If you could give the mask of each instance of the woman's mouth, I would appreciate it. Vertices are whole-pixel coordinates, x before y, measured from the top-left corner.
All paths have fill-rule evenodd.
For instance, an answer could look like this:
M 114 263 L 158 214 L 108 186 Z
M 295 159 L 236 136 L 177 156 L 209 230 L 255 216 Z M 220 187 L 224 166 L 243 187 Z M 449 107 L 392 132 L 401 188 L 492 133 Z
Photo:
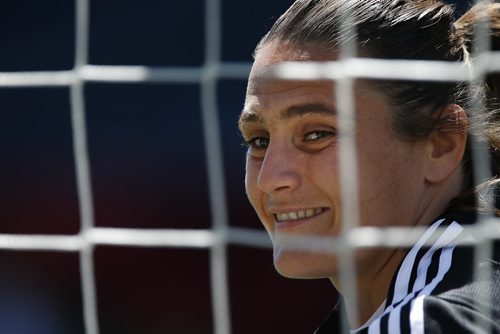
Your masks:
M 285 222 L 294 221 L 302 219 L 305 219 L 317 216 L 327 210 L 326 208 L 313 208 L 309 209 L 293 211 L 288 212 L 275 214 L 275 217 L 276 221 L 281 222 Z

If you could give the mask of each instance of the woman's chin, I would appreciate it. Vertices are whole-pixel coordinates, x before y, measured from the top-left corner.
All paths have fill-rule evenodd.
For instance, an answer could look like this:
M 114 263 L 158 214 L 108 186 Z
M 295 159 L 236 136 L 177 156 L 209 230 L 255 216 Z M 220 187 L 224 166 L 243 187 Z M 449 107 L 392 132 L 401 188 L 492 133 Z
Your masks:
M 275 268 L 279 274 L 287 278 L 306 279 L 314 279 L 325 278 L 335 276 L 337 260 L 335 256 L 326 254 L 322 255 L 320 254 L 294 250 L 283 250 L 274 251 L 274 264 Z

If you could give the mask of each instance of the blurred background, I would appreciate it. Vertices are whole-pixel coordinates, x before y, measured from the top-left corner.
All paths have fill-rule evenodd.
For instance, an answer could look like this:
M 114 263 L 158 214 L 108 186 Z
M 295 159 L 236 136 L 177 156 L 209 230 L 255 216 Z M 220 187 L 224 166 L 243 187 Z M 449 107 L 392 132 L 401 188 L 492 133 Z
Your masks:
M 86 83 L 85 88 L 87 127 L 96 225 L 102 227 L 207 229 L 211 227 L 199 84 L 108 84 Z M 69 88 L 0 88 L 0 233 L 27 234 L 77 234 L 80 227 L 71 130 Z M 208 250 L 112 247 L 99 246 L 95 253 L 97 296 L 101 334 L 151 333 L 212 333 L 212 315 Z M 89 62 L 98 65 L 134 65 L 199 67 L 204 63 L 204 0 L 102 0 L 91 1 Z M 327 280 L 291 280 L 280 277 L 273 269 L 271 250 L 231 245 L 228 250 L 231 318 L 233 333 L 312 333 L 334 306 L 337 296 Z M 78 253 L 0 251 L 0 333 L 47 334 L 84 333 Z M 74 65 L 75 2 L 70 0 L 0 0 L 0 71 L 70 70 Z M 260 223 L 246 200 L 243 183 L 245 154 L 236 125 L 243 104 L 246 82 L 242 80 L 218 80 L 218 101 L 230 222 L 234 226 L 261 229 Z M 292 2 L 261 0 L 245 1 L 223 0 L 223 57 L 224 62 L 250 62 L 254 46 L 275 20 Z M 464 2 L 458 2 L 459 12 L 466 8 Z

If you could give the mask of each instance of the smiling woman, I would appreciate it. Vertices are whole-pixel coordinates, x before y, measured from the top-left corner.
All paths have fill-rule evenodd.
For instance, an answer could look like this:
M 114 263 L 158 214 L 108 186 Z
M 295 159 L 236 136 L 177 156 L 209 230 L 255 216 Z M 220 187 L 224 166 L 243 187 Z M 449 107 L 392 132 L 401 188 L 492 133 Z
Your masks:
M 283 276 L 295 278 L 328 278 L 344 297 L 333 313 L 346 308 L 351 328 L 361 332 L 373 330 L 384 333 L 433 333 L 481 330 L 483 325 L 500 332 L 500 292 L 494 283 L 500 276 L 499 259 L 483 259 L 493 264 L 493 276 L 478 289 L 473 277 L 474 268 L 481 263 L 473 262 L 472 250 L 452 245 L 468 235 L 463 227 L 477 220 L 481 214 L 490 215 L 495 210 L 485 207 L 470 211 L 476 199 L 468 195 L 477 184 L 472 177 L 471 143 L 477 135 L 465 83 L 375 80 L 358 80 L 354 86 L 356 131 L 354 135 L 358 163 L 360 224 L 364 226 L 385 227 L 389 226 L 428 227 L 414 248 L 383 248 L 357 249 L 355 255 L 357 300 L 358 310 L 352 312 L 353 297 L 340 284 L 339 259 L 337 255 L 296 249 L 281 241 L 281 235 L 332 237 L 341 236 L 345 219 L 340 188 L 340 148 L 347 143 L 337 134 L 338 120 L 335 82 L 325 80 L 285 80 L 268 76 L 272 67 L 283 62 L 336 61 L 344 39 L 340 25 L 342 12 L 350 13 L 349 21 L 356 27 L 358 54 L 362 57 L 397 59 L 463 61 L 469 58 L 462 39 L 456 37 L 453 27 L 453 8 L 438 1 L 428 0 L 298 0 L 278 20 L 256 48 L 254 64 L 249 79 L 245 105 L 238 124 L 248 148 L 245 181 L 248 198 L 273 241 L 275 267 Z M 497 150 L 498 125 L 493 112 L 482 117 L 483 133 L 488 134 L 492 151 Z M 481 309 L 471 301 L 486 291 L 492 297 L 487 305 L 493 312 L 491 316 L 481 314 Z M 317 332 L 336 332 L 333 314 Z M 479 95 L 484 89 L 478 84 L 470 87 Z M 431 239 L 439 240 L 429 247 L 422 246 Z

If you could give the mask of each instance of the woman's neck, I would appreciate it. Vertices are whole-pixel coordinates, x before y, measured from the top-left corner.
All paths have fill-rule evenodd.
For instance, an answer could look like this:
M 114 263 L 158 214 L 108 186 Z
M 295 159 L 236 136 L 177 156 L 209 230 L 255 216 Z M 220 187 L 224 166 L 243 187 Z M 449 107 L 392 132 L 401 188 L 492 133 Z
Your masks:
M 357 303 L 353 303 L 354 297 L 349 295 L 349 291 L 342 286 L 339 277 L 329 279 L 335 287 L 343 296 L 347 315 L 351 328 L 357 328 L 365 324 L 377 310 L 386 299 L 393 278 L 399 265 L 404 258 L 406 251 L 401 249 L 379 249 L 374 251 L 380 252 L 380 257 L 381 261 L 379 266 L 374 266 L 372 272 L 360 272 L 356 273 L 357 278 L 356 291 Z

